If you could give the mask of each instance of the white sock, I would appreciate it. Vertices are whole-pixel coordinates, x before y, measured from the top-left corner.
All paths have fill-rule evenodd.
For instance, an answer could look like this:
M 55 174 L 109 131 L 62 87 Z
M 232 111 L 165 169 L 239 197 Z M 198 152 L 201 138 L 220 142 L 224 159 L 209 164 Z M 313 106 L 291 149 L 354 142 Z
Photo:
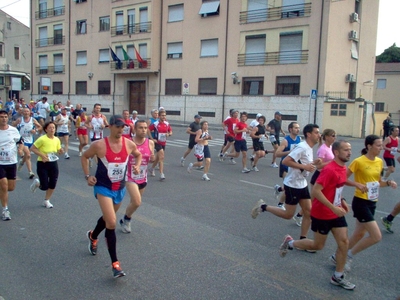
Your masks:
M 289 247 L 292 248 L 293 248 L 293 246 L 294 240 L 292 240 L 288 242 Z
M 352 254 L 351 250 L 348 250 L 347 256 L 350 258 L 353 258 L 353 254 Z
M 337 278 L 341 278 L 343 276 L 343 272 L 339 272 L 335 271 L 334 274 L 335 277 Z

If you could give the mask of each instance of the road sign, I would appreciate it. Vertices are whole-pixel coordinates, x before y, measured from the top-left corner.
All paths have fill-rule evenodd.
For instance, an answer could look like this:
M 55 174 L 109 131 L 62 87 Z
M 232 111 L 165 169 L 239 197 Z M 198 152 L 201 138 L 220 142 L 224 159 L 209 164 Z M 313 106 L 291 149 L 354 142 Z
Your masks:
M 183 83 L 183 94 L 189 94 L 189 83 Z
M 310 93 L 310 99 L 316 100 L 317 98 L 317 90 L 316 89 L 312 89 Z

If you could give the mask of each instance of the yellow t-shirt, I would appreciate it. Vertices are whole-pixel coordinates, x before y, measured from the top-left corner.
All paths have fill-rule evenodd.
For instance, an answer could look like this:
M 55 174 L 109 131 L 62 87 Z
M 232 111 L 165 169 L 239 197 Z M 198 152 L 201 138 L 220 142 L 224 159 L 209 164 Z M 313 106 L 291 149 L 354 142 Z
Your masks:
M 58 137 L 53 137 L 55 138 L 51 139 L 45 134 L 38 138 L 34 143 L 35 147 L 39 149 L 42 153 L 46 154 L 53 153 L 57 153 L 61 148 L 61 143 Z M 42 159 L 39 155 L 38 160 L 38 161 L 42 161 Z
M 367 185 L 367 183 L 380 182 L 381 174 L 383 170 L 383 160 L 377 157 L 373 161 L 368 159 L 364 154 L 353 161 L 348 168 L 354 175 L 354 180 L 359 183 Z M 356 197 L 368 200 L 368 193 L 362 193 L 359 189 L 355 189 L 355 195 Z M 377 201 L 377 199 L 373 201 Z

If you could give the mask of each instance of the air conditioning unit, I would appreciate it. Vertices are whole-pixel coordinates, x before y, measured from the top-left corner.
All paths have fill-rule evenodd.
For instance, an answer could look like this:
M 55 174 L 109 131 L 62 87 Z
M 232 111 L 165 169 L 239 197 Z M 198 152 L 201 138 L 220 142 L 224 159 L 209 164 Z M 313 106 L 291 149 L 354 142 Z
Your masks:
M 346 82 L 355 82 L 355 75 L 351 74 L 347 74 L 346 77 Z
M 350 21 L 351 23 L 356 22 L 360 21 L 359 20 L 359 18 L 358 13 L 355 13 L 355 12 L 351 14 L 350 17 Z
M 349 39 L 352 40 L 357 40 L 358 38 L 358 36 L 357 31 L 353 30 L 349 32 Z
M 7 71 L 11 71 L 11 65 L 9 64 L 4 64 L 3 70 Z

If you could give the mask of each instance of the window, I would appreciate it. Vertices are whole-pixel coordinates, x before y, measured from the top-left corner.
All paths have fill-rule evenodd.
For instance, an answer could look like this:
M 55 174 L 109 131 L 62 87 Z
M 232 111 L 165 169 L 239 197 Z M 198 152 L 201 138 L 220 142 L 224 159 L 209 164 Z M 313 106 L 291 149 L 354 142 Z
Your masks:
M 386 89 L 386 79 L 377 79 L 377 89 Z
M 208 40 L 202 40 L 201 43 L 201 57 L 218 56 L 218 39 L 212 39 Z
M 246 36 L 246 47 L 245 54 L 246 52 L 245 61 L 245 65 L 263 65 L 265 62 L 266 37 L 266 35 L 255 35 L 253 36 Z
M 385 110 L 384 111 L 385 103 L 383 102 L 376 102 L 375 105 L 375 111 L 378 112 L 384 112 Z
M 48 72 L 48 60 L 47 55 L 40 55 L 39 58 L 39 74 L 47 74 Z
M 243 86 L 242 95 L 263 95 L 263 91 L 264 79 L 263 77 L 249 77 L 247 78 L 243 78 L 243 81 L 242 88 Z
M 116 35 L 122 35 L 124 30 L 123 12 L 124 11 L 117 11 L 116 14 Z
M 180 95 L 182 94 L 181 90 L 182 84 L 182 79 L 166 79 L 165 82 L 165 95 Z
M 63 59 L 63 54 L 55 54 L 53 55 L 54 63 L 54 73 L 62 73 L 64 72 Z M 54 92 L 54 89 L 53 90 Z
M 81 21 L 77 21 L 77 32 L 75 33 L 80 34 L 86 34 L 87 31 L 86 26 L 87 28 L 86 20 L 79 20 Z
M 62 25 L 60 24 L 56 25 L 54 25 L 53 30 L 54 41 L 54 45 L 63 44 L 63 40 Z
M 4 76 L 0 76 L 0 86 L 3 86 L 4 84 Z
M 76 65 L 86 65 L 87 63 L 87 52 L 85 51 L 79 51 L 78 50 L 77 55 Z
M 73 0 L 77 3 L 80 3 L 87 2 L 87 0 Z
M 349 82 L 349 88 L 348 95 L 348 99 L 353 99 L 353 101 L 356 97 L 356 82 Z
M 115 50 L 116 48 L 116 51 L 115 52 L 118 58 L 122 61 L 124 61 L 123 51 L 122 50 L 122 46 L 116 46 Z
M 4 57 L 4 44 L 2 43 L 0 43 L 0 57 Z
M 76 94 L 79 95 L 86 95 L 87 93 L 87 82 L 85 81 L 76 81 Z
M 110 61 L 109 54 L 109 49 L 100 49 L 99 52 L 99 63 L 108 63 Z
M 47 18 L 47 0 L 39 0 L 39 16 L 40 20 L 42 18 Z
M 134 45 L 127 45 L 127 53 L 130 59 L 134 59 L 136 57 L 134 49 Z
M 15 60 L 19 60 L 20 58 L 20 51 L 19 47 L 14 47 L 14 56 Z
M 99 20 L 99 31 L 109 31 L 110 29 L 110 17 L 108 16 L 104 17 L 100 17 Z
M 248 0 L 247 5 L 247 21 L 248 23 L 255 22 L 262 22 L 267 20 L 268 2 L 268 0 Z
M 360 10 L 361 6 L 360 0 L 355 0 L 355 11 L 359 16 L 361 12 Z
M 217 78 L 200 78 L 199 81 L 199 89 L 198 94 L 201 95 L 216 95 L 217 93 Z
M 53 94 L 63 94 L 63 82 L 53 82 Z
M 292 64 L 301 62 L 302 44 L 302 33 L 280 33 L 280 43 L 279 64 Z
M 168 22 L 173 22 L 182 21 L 184 16 L 183 14 L 184 12 L 183 7 L 184 9 L 184 5 L 183 4 L 179 4 L 177 5 L 172 5 L 168 7 Z
M 330 115 L 333 116 L 346 116 L 347 104 L 331 104 L 331 108 Z
M 48 45 L 48 42 L 47 27 L 40 27 L 39 30 L 39 47 L 44 47 Z
M 140 17 L 140 32 L 147 32 L 148 30 L 148 11 L 147 7 L 144 7 L 139 9 Z
M 127 21 L 128 27 L 128 33 L 135 33 L 135 9 L 132 9 L 128 10 L 128 23 Z
M 351 53 L 351 57 L 354 59 L 358 59 L 358 42 L 353 40 L 352 43 Z
M 288 18 L 295 17 L 304 16 L 304 0 L 283 0 L 282 3 L 282 10 L 281 17 L 284 18 Z
M 7 22 L 7 29 L 11 30 L 11 22 Z
M 219 13 L 220 1 L 203 1 L 202 5 L 200 9 L 199 13 L 201 16 L 202 17 L 206 17 L 210 16 L 219 15 Z
M 300 93 L 300 76 L 278 76 L 276 79 L 276 95 L 299 95 Z
M 101 95 L 110 95 L 111 93 L 111 81 L 98 81 L 98 94 Z
M 167 58 L 169 59 L 173 59 L 182 58 L 182 42 L 178 42 L 174 43 L 168 43 L 167 46 Z
M 64 13 L 63 0 L 54 0 L 54 14 L 55 16 L 62 15 Z
M 139 44 L 139 55 L 140 55 L 142 59 L 147 59 L 147 44 Z

